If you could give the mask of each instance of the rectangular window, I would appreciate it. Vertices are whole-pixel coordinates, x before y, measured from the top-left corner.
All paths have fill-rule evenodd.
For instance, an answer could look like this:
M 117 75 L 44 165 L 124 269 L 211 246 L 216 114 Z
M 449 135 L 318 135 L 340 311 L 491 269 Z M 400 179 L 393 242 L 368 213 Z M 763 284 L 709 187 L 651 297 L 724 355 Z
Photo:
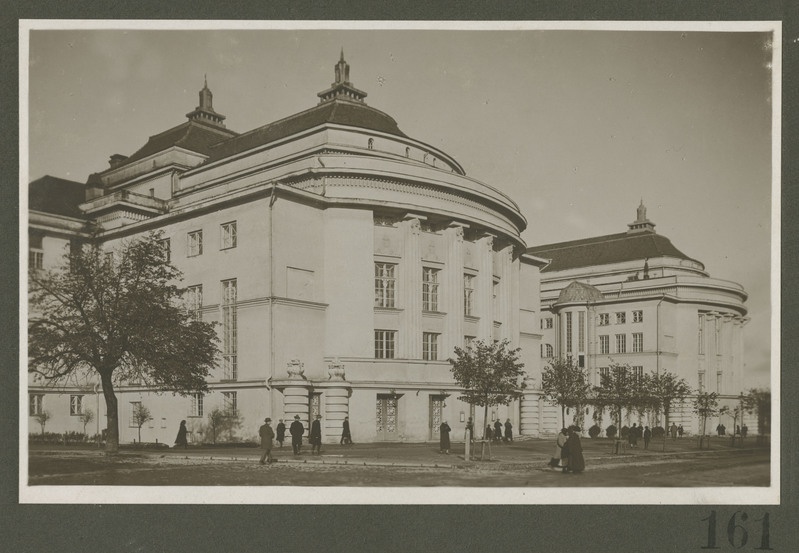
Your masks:
M 633 353 L 639 353 L 643 352 L 643 333 L 632 333 L 633 343 Z
M 578 352 L 585 352 L 585 312 L 581 311 L 578 314 Z
M 44 394 L 29 394 L 29 416 L 38 415 L 42 414 L 43 410 L 43 402 Z
M 380 359 L 393 359 L 395 355 L 395 349 L 396 331 L 386 330 L 375 330 L 375 358 Z
M 203 407 L 204 395 L 201 393 L 195 393 L 190 396 L 190 407 L 189 416 L 194 417 L 203 417 Z
M 600 382 L 602 378 L 606 378 L 610 376 L 610 368 L 608 367 L 599 367 Z
M 431 268 L 425 267 L 421 270 L 423 271 L 422 290 L 422 297 L 423 311 L 438 311 L 438 276 L 439 270 Z
M 635 381 L 640 383 L 643 379 L 643 366 L 633 366 L 631 367 L 632 371 L 632 377 Z
M 699 314 L 698 319 L 698 354 L 705 354 L 704 339 L 704 315 Z
M 499 320 L 499 307 L 498 303 L 499 285 L 500 281 L 494 278 L 492 288 L 492 308 L 493 320 Z
M 476 340 L 476 336 L 471 336 L 467 335 L 465 336 L 464 337 L 464 348 L 467 348 L 472 345 L 472 343 Z
M 722 354 L 721 345 L 721 319 L 716 318 L 714 327 L 715 345 L 715 354 Z
M 705 386 L 705 372 L 703 371 L 699 371 L 698 376 L 698 391 L 700 392 L 704 392 Z
M 228 415 L 233 417 L 237 416 L 237 394 L 236 390 L 231 392 L 223 392 L 223 409 Z
M 136 414 L 141 405 L 141 401 L 134 401 L 130 402 L 129 421 L 129 428 L 137 428 L 138 426 L 136 419 Z
M 609 354 L 610 352 L 609 339 L 609 335 L 600 335 L 599 338 L 600 350 L 599 354 Z
M 162 250 L 162 254 L 164 259 L 167 263 L 171 263 L 171 240 L 168 238 L 159 241 L 159 245 L 161 246 Z
M 616 353 L 626 353 L 626 334 L 616 334 Z
M 196 320 L 201 320 L 202 316 L 202 306 L 203 300 L 202 285 L 187 286 L 186 293 L 186 308 L 191 317 Z
M 29 252 L 29 270 L 39 270 L 43 269 L 43 251 L 31 249 Z
M 572 313 L 567 311 L 566 316 L 566 353 L 572 353 Z
M 625 324 L 626 320 L 626 313 L 624 312 L 616 312 L 615 315 L 616 320 L 616 324 Z
M 632 312 L 633 316 L 633 323 L 642 323 L 643 321 L 643 311 L 641 310 L 636 310 Z
M 221 224 L 221 249 L 227 249 L 236 248 L 237 244 L 237 225 L 235 221 Z
M 394 308 L 395 304 L 396 278 L 395 273 L 396 265 L 387 263 L 375 263 L 375 307 Z
M 189 232 L 187 236 L 187 256 L 190 257 L 202 255 L 202 249 L 203 241 L 202 230 L 197 231 Z
M 81 415 L 83 412 L 82 407 L 83 395 L 70 395 L 70 415 Z
M 429 333 L 425 332 L 423 335 L 423 360 L 437 360 L 438 340 L 438 334 L 434 333 Z
M 554 354 L 553 348 L 551 344 L 544 344 L 543 347 L 543 354 L 544 352 L 546 358 L 551 358 L 555 355 Z
M 541 321 L 541 329 L 552 329 L 553 327 L 553 320 L 550 316 L 550 318 L 542 318 Z
M 720 394 L 723 393 L 723 373 L 722 371 L 718 371 L 716 377 L 717 375 L 716 384 L 716 392 Z
M 113 251 L 111 252 L 105 252 L 104 257 L 104 261 L 107 266 L 113 267 L 114 263 L 114 253 Z
M 223 363 L 223 380 L 237 380 L 237 279 L 222 280 L 222 299 Z
M 609 321 L 609 314 L 607 313 L 600 313 L 599 316 L 599 326 L 607 326 L 610 324 Z
M 474 305 L 474 276 L 469 274 L 463 274 L 464 294 L 464 315 L 469 316 L 473 315 Z

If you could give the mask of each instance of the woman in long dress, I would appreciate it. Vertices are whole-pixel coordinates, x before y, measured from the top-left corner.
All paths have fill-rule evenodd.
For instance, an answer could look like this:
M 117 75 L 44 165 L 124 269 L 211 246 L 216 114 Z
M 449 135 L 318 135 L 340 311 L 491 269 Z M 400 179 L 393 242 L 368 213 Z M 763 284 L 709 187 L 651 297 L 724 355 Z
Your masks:
M 175 447 L 182 446 L 187 449 L 187 433 L 188 433 L 185 420 L 182 420 L 180 424 L 178 433 L 175 442 Z
M 450 444 L 450 436 L 449 436 L 451 429 L 445 420 L 440 426 L 440 452 L 443 453 L 449 454 Z
M 583 455 L 581 443 L 579 435 L 579 428 L 575 426 L 569 427 L 569 436 L 563 448 L 563 450 L 568 452 L 568 464 L 564 471 L 568 470 L 568 471 L 576 473 L 582 472 L 585 468 L 585 463 Z
M 556 438 L 556 443 L 554 452 L 549 464 L 551 466 L 554 468 L 560 467 L 562 449 L 568 438 L 568 431 L 564 426 L 558 434 Z

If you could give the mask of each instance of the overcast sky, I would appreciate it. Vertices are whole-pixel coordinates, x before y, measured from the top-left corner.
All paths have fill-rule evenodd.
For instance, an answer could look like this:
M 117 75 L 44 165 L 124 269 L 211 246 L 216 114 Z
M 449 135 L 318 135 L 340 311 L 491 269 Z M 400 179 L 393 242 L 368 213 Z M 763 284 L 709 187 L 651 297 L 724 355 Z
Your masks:
M 162 31 L 37 31 L 30 34 L 29 181 L 47 174 L 84 182 L 90 173 L 104 170 L 111 153 L 132 154 L 152 135 L 179 124 L 195 106 L 206 74 L 216 110 L 227 116 L 226 126 L 240 133 L 316 105 L 316 93 L 330 86 L 341 47 L 351 67 L 350 81 L 368 94 L 366 103 L 394 117 L 403 133 L 450 153 L 471 176 L 505 192 L 518 203 L 529 224 L 523 236 L 529 246 L 626 231 L 642 198 L 658 231 L 688 256 L 702 261 L 712 276 L 741 283 L 750 295 L 747 304 L 751 320 L 746 329 L 747 386 L 768 386 L 770 355 L 771 131 L 771 36 L 766 33 L 749 32 L 529 30 L 473 31 L 452 30 Z

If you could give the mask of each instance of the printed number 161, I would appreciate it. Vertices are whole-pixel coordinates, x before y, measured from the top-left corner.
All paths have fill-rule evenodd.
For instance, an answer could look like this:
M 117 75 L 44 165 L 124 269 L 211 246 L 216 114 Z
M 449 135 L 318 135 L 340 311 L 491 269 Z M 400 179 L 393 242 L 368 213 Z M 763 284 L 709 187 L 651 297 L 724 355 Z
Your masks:
M 745 523 L 749 518 L 746 512 L 737 511 L 730 517 L 727 527 L 727 538 L 730 544 L 736 548 L 742 548 L 747 544 L 749 537 L 749 532 L 741 523 Z M 700 521 L 708 521 L 707 544 L 701 547 L 701 549 L 720 549 L 717 545 L 717 529 L 716 510 L 711 510 L 710 515 Z M 761 522 L 760 547 L 753 548 L 757 550 L 774 550 L 770 546 L 770 531 L 769 513 L 765 513 L 762 518 L 753 520 L 756 522 Z

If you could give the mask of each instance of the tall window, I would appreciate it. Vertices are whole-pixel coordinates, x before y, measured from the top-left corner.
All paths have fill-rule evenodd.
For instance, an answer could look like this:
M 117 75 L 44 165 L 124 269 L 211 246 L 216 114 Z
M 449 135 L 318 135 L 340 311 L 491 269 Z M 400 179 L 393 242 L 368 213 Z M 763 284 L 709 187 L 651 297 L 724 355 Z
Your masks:
M 171 262 L 171 241 L 168 237 L 159 241 L 159 245 L 161 246 L 163 258 L 167 263 Z
M 44 394 L 29 394 L 29 414 L 30 416 L 42 414 L 43 410 L 43 402 Z
M 198 256 L 202 254 L 202 249 L 203 241 L 202 230 L 197 231 L 189 232 L 187 236 L 187 256 L 189 257 Z
M 602 377 L 606 378 L 610 376 L 610 368 L 608 367 L 600 367 L 599 370 L 600 380 L 600 384 Z
M 541 350 L 542 354 L 542 357 L 548 358 L 552 358 L 554 355 L 553 346 L 550 344 L 542 344 Z
M 380 307 L 391 308 L 395 307 L 395 302 L 396 280 L 395 271 L 396 265 L 387 263 L 375 263 L 375 306 Z
M 703 371 L 699 371 L 698 374 L 698 391 L 700 392 L 704 392 L 705 386 L 705 372 Z
M 438 334 L 434 333 L 425 332 L 423 335 L 423 360 L 437 360 L 438 342 Z
M 194 417 L 203 417 L 203 409 L 204 395 L 201 393 L 195 393 L 190 396 L 190 409 L 189 416 Z
M 499 315 L 498 302 L 499 284 L 500 280 L 494 278 L 492 286 L 492 301 L 493 319 L 498 321 Z
M 643 352 L 643 333 L 632 333 L 633 343 L 633 352 L 638 353 Z
M 632 377 L 635 381 L 640 383 L 643 379 L 643 366 L 633 366 L 631 367 L 632 371 Z
M 39 250 L 31 249 L 29 251 L 29 269 L 34 270 L 38 270 L 43 269 L 43 251 Z
M 221 224 L 221 249 L 225 249 L 236 248 L 237 244 L 237 225 L 236 221 Z
M 223 392 L 223 408 L 226 413 L 231 416 L 237 416 L 237 394 L 236 390 L 231 392 Z
M 717 375 L 716 384 L 716 392 L 719 393 L 723 393 L 723 373 L 722 371 L 718 371 L 716 377 Z
M 70 395 L 70 415 L 79 415 L 83 414 L 82 404 L 84 395 Z
M 578 352 L 585 352 L 585 312 L 581 311 L 578 314 Z
M 616 334 L 616 353 L 626 353 L 626 334 Z
M 572 313 L 567 311 L 566 316 L 566 353 L 572 353 L 573 349 L 572 348 Z
M 439 270 L 431 268 L 423 267 L 422 295 L 423 311 L 438 311 L 438 276 Z
M 380 359 L 393 359 L 395 355 L 395 349 L 396 331 L 386 330 L 375 330 L 375 358 Z
M 463 274 L 464 294 L 464 314 L 470 317 L 473 313 L 474 305 L 474 276 L 469 274 Z
M 636 310 L 632 312 L 633 316 L 633 323 L 642 323 L 643 321 L 643 311 L 641 310 Z
M 721 346 L 721 326 L 722 320 L 716 317 L 714 328 L 715 344 L 715 350 L 716 354 L 722 353 Z
M 187 286 L 186 293 L 186 308 L 191 317 L 196 320 L 201 320 L 202 303 L 203 299 L 202 289 L 202 285 Z
M 609 354 L 610 352 L 609 339 L 609 335 L 600 335 L 599 338 L 600 350 L 600 354 Z
M 237 380 L 237 279 L 231 279 L 222 281 L 222 293 L 223 357 L 223 379 L 228 380 Z
M 616 312 L 615 315 L 616 320 L 616 324 L 624 324 L 626 321 L 626 313 L 624 312 Z
M 698 354 L 705 354 L 704 339 L 704 315 L 700 314 L 698 316 Z
M 610 324 L 609 321 L 609 313 L 600 313 L 599 316 L 599 326 L 607 326 Z

